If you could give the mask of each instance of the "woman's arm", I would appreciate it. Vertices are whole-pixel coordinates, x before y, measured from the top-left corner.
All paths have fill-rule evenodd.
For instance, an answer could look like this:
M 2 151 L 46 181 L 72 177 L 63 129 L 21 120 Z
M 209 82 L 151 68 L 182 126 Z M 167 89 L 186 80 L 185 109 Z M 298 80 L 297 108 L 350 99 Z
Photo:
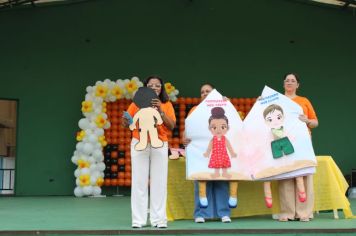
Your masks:
M 164 125 L 171 130 L 173 130 L 175 126 L 175 124 L 174 120 L 167 116 L 163 111 L 159 111 L 163 121 Z
M 305 122 L 308 127 L 310 128 L 314 128 L 318 127 L 318 120 L 316 119 L 308 119 L 306 115 L 302 114 L 304 115 L 300 115 L 299 118 L 301 121 Z
M 152 101 L 151 103 L 153 107 L 156 107 L 162 118 L 164 125 L 171 130 L 173 130 L 175 126 L 175 121 L 167 115 L 166 114 L 163 110 L 162 112 L 161 105 L 162 104 L 161 101 L 158 99 L 152 99 Z

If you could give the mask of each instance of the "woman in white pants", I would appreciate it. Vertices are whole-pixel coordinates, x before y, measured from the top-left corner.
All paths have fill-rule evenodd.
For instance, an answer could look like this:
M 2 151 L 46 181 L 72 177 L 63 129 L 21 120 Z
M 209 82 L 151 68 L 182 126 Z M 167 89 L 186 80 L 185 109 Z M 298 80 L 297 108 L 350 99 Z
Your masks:
M 167 134 L 174 128 L 176 120 L 174 109 L 165 90 L 163 80 L 156 76 L 150 76 L 145 80 L 144 85 L 154 90 L 160 99 L 152 99 L 151 105 L 156 108 L 162 117 L 163 125 L 157 125 L 159 139 L 163 141 L 163 147 L 157 148 L 151 147 L 149 143 L 145 149 L 141 151 L 136 151 L 134 147 L 139 141 L 139 132 L 137 128 L 132 132 L 131 153 L 132 176 L 131 197 L 132 223 L 132 228 L 141 228 L 147 224 L 148 204 L 148 196 L 150 196 L 150 222 L 153 227 L 163 228 L 167 227 L 166 205 L 167 193 L 168 156 L 168 139 Z M 139 109 L 133 102 L 126 111 L 133 117 Z M 124 116 L 123 123 L 127 127 L 128 121 Z

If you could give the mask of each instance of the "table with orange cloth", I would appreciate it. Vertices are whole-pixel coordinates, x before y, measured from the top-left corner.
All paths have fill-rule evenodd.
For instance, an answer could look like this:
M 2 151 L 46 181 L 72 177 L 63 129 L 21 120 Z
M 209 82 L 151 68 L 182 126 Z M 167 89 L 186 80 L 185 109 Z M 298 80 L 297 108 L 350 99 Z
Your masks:
M 337 209 L 342 209 L 345 218 L 353 218 L 353 216 L 348 199 L 345 195 L 348 185 L 340 170 L 334 161 L 331 156 L 317 156 L 318 165 L 314 177 L 314 182 L 315 200 L 314 211 L 333 210 L 337 219 Z M 167 211 L 168 220 L 187 219 L 193 219 L 194 201 L 194 182 L 190 180 L 186 180 L 185 159 L 181 158 L 177 160 L 169 160 Z M 266 208 L 264 201 L 263 182 L 259 181 L 239 181 L 238 192 L 238 207 L 231 211 L 231 217 L 238 217 L 273 214 L 279 214 L 278 181 L 272 181 L 273 207 L 270 209 Z

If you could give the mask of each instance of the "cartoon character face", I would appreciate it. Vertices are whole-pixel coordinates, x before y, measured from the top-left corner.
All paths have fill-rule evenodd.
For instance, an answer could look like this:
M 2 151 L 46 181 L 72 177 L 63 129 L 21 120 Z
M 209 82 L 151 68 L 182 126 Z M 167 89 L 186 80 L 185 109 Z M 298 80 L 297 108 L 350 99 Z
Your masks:
M 214 136 L 216 136 L 220 137 L 226 134 L 229 128 L 227 123 L 225 119 L 212 119 L 210 123 L 209 128 L 211 132 Z
M 282 112 L 280 110 L 276 109 L 266 115 L 265 120 L 266 124 L 271 128 L 273 128 L 277 129 L 282 127 L 283 125 L 284 120 L 284 116 Z

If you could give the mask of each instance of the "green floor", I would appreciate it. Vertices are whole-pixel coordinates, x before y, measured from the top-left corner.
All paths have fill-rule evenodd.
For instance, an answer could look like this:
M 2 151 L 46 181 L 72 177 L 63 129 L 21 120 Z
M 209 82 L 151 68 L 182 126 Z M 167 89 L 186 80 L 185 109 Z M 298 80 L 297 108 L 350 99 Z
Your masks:
M 21 231 L 29 231 L 28 233 L 44 234 L 48 231 L 53 235 L 57 233 L 64 233 L 68 234 L 77 231 L 82 234 L 102 234 L 109 234 L 120 233 L 132 234 L 130 208 L 130 197 L 88 198 L 61 197 L 2 197 L 0 200 L 0 234 L 10 233 L 14 231 L 21 234 Z M 303 222 L 279 222 L 271 219 L 271 216 L 264 216 L 240 218 L 235 218 L 231 224 L 224 224 L 218 221 L 209 221 L 203 224 L 197 224 L 190 220 L 180 220 L 169 222 L 168 232 L 148 227 L 134 231 L 134 232 L 147 234 L 147 230 L 152 232 L 149 234 L 166 234 L 170 232 L 174 234 L 184 234 L 184 230 L 188 230 L 187 234 L 197 233 L 201 230 L 207 230 L 201 234 L 209 234 L 209 230 L 215 231 L 215 234 L 220 231 L 226 234 L 235 232 L 230 230 L 240 230 L 239 235 L 243 235 L 243 230 L 265 230 L 267 233 L 269 229 L 282 229 L 282 233 L 292 233 L 290 235 L 301 235 L 297 232 L 293 232 L 294 229 L 304 229 L 308 230 L 323 229 L 335 229 L 345 233 L 353 231 L 356 236 L 356 219 L 348 220 L 343 218 L 343 212 L 339 211 L 340 220 L 334 220 L 332 212 L 323 212 L 317 215 L 313 221 L 307 223 Z M 356 211 L 356 199 L 352 199 L 351 204 L 354 214 Z M 313 235 L 318 232 L 311 231 L 304 235 Z M 265 233 L 263 231 L 254 233 Z M 288 230 L 288 232 L 283 232 L 283 230 Z

